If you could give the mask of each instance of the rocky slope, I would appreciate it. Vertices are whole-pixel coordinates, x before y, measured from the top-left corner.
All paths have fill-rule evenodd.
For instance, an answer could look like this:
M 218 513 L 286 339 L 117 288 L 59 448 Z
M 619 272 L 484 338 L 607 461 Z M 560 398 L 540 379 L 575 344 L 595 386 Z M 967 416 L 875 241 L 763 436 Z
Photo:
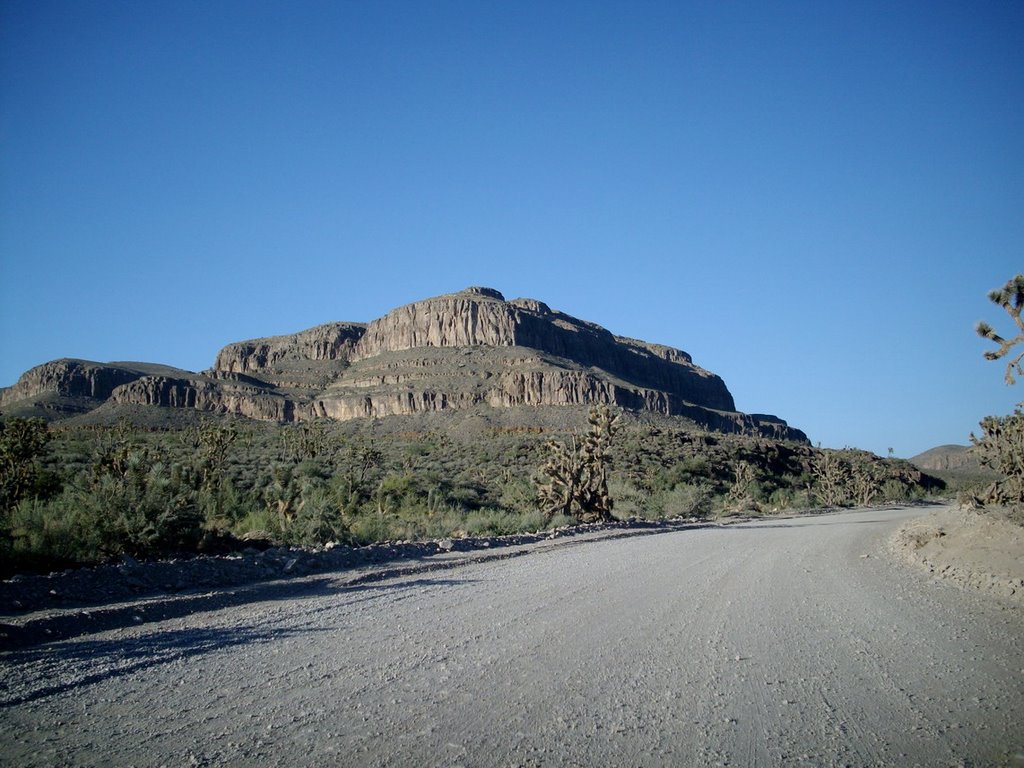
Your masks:
M 296 334 L 232 343 L 220 350 L 212 369 L 198 374 L 162 366 L 58 360 L 30 370 L 12 387 L 0 392 L 0 405 L 5 412 L 44 411 L 48 418 L 64 418 L 102 405 L 175 408 L 285 422 L 324 418 L 340 420 L 487 407 L 614 405 L 631 410 L 685 417 L 703 426 L 726 432 L 749 432 L 782 439 L 807 440 L 805 435 L 774 416 L 737 413 L 732 397 L 721 378 L 697 366 L 682 350 L 616 336 L 601 327 L 554 310 L 538 300 L 520 299 L 508 301 L 494 289 L 474 288 L 402 306 L 369 323 L 328 323 Z

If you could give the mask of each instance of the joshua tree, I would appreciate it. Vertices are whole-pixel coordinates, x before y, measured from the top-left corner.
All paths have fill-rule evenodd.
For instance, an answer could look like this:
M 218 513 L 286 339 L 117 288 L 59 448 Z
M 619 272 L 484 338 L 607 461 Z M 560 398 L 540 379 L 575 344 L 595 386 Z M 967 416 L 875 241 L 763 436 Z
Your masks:
M 542 509 L 549 520 L 557 514 L 572 516 L 583 522 L 597 522 L 611 519 L 612 503 L 608 489 L 609 450 L 618 428 L 619 415 L 612 413 L 608 406 L 594 406 L 588 415 L 589 429 L 581 444 L 575 435 L 568 444 L 552 440 L 547 443 L 550 458 L 540 471 L 544 477 L 538 488 L 538 499 Z
M 745 461 L 740 461 L 735 464 L 733 468 L 735 479 L 728 493 L 728 500 L 733 506 L 753 503 L 753 491 L 756 480 L 756 473 L 753 465 Z
M 981 464 L 1003 474 L 1003 478 L 995 482 L 985 491 L 980 500 L 985 503 L 1017 505 L 1024 502 L 1024 413 L 1019 405 L 1013 414 L 1003 417 L 987 416 L 979 423 L 982 430 L 981 438 L 971 434 L 972 448 Z
M 988 416 L 981 422 L 982 436 L 970 435 L 974 450 L 982 465 L 999 471 L 1005 477 L 988 488 L 984 500 L 998 503 L 1017 504 L 1024 502 L 1024 414 L 1019 403 L 1013 414 L 1004 417 Z M 1006 357 L 1014 347 L 1024 341 L 1024 320 L 1021 315 L 1024 308 L 1024 275 L 1018 274 L 1001 289 L 991 291 L 988 298 L 1008 313 L 1020 332 L 1011 339 L 1002 338 L 988 323 L 979 322 L 976 328 L 978 334 L 998 344 L 1000 348 L 983 353 L 986 359 L 998 360 Z M 1016 376 L 1023 375 L 1022 366 L 1023 352 L 1019 352 L 1007 361 L 1004 377 L 1007 384 L 1016 384 Z
M 1006 357 L 1012 348 L 1024 341 L 1024 320 L 1021 315 L 1024 304 L 1024 274 L 1018 274 L 1006 283 L 1002 288 L 991 291 L 988 296 L 991 301 L 1004 309 L 1011 317 L 1019 332 L 1012 338 L 1007 339 L 1001 336 L 987 323 L 982 321 L 977 324 L 976 330 L 979 335 L 992 341 L 999 345 L 999 349 L 986 351 L 983 356 L 989 360 L 997 360 Z M 1021 363 L 1024 352 L 1019 352 L 1015 357 L 1007 361 L 1005 373 L 1006 383 L 1011 385 L 1016 382 L 1015 376 L 1024 375 Z
M 881 485 L 874 475 L 869 464 L 864 460 L 853 465 L 850 480 L 851 489 L 856 504 L 860 506 L 867 506 L 882 490 Z
M 208 495 L 213 516 L 218 519 L 225 513 L 224 492 L 227 483 L 226 477 L 227 461 L 230 448 L 238 436 L 237 427 L 233 424 L 209 423 L 200 428 L 198 435 L 199 450 L 198 459 L 202 490 Z
M 330 451 L 330 442 L 323 421 L 310 421 L 287 427 L 281 431 L 281 438 L 286 450 L 296 462 L 315 459 L 327 455 Z
M 582 482 L 583 467 L 577 439 L 575 435 L 568 444 L 550 439 L 545 446 L 549 455 L 548 460 L 541 469 L 543 479 L 538 484 L 537 492 L 539 504 L 547 520 L 559 515 L 570 516 L 574 513 L 574 504 L 578 504 Z
M 827 507 L 841 506 L 848 501 L 848 486 L 850 478 L 849 470 L 835 451 L 825 449 L 819 450 L 812 462 L 812 469 L 815 480 L 814 485 L 814 492 L 822 504 Z

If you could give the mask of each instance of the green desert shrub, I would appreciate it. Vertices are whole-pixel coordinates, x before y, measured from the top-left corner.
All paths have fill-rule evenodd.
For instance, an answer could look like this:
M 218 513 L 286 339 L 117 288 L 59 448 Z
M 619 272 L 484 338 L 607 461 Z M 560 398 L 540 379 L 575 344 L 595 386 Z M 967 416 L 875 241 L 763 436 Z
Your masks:
M 365 509 L 350 519 L 348 525 L 349 538 L 350 542 L 356 545 L 364 545 L 382 541 L 406 539 L 407 526 L 390 510 L 379 508 L 375 510 Z
M 636 518 L 650 520 L 659 520 L 679 517 L 688 518 L 694 517 L 703 518 L 711 514 L 717 496 L 710 482 L 703 480 L 692 482 L 682 479 L 691 475 L 671 472 L 655 477 L 651 488 L 625 480 L 616 480 L 609 485 L 615 502 L 616 516 L 620 519 Z
M 651 498 L 651 509 L 659 518 L 690 517 L 703 518 L 707 517 L 712 513 L 715 497 L 711 486 L 707 483 L 680 483 L 672 488 L 654 493 Z
M 773 510 L 797 510 L 808 509 L 814 506 L 809 492 L 806 488 L 793 485 L 788 485 L 777 488 L 770 493 L 766 501 L 767 506 Z
M 258 505 L 250 508 L 233 522 L 230 530 L 235 536 L 243 537 L 249 534 L 265 535 L 282 542 L 284 538 L 280 518 L 275 511 L 263 505 Z
M 510 512 L 522 514 L 531 514 L 537 511 L 538 507 L 535 488 L 533 484 L 522 478 L 511 478 L 502 482 L 499 488 L 497 500 L 500 507 Z
M 51 472 L 45 470 L 42 463 L 52 436 L 45 422 L 41 419 L 9 418 L 0 423 L 0 538 L 10 526 L 9 516 L 13 507 L 26 498 L 43 498 L 53 495 L 59 488 L 59 479 Z
M 498 536 L 537 531 L 542 530 L 546 523 L 545 517 L 539 509 L 533 512 L 522 514 L 496 509 L 482 509 L 466 514 L 463 524 L 463 531 L 472 536 Z
M 907 488 L 897 480 L 893 479 L 887 479 L 881 485 L 878 496 L 881 501 L 892 503 L 903 502 L 908 500 Z
M 128 454 L 122 473 L 106 473 L 99 475 L 88 489 L 71 491 L 83 514 L 92 519 L 110 521 L 107 528 L 111 533 L 107 546 L 110 554 L 126 553 L 139 556 L 193 548 L 202 534 L 203 518 L 198 502 L 198 492 L 181 467 L 168 466 L 160 461 L 153 462 L 151 456 L 144 452 Z
M 195 489 L 182 482 L 173 470 L 160 462 L 150 464 L 143 454 L 129 454 L 123 475 L 100 474 L 86 487 L 68 487 L 56 498 L 48 500 L 25 500 L 16 508 L 11 527 L 14 554 L 22 556 L 96 562 L 122 554 L 146 556 L 162 553 L 193 550 L 201 537 L 203 519 L 197 503 Z
M 111 519 L 97 518 L 72 499 L 64 496 L 50 500 L 24 499 L 12 510 L 10 556 L 14 563 L 43 567 L 57 567 L 66 564 L 101 562 L 110 548 L 110 542 L 115 538 Z
M 650 491 L 627 478 L 615 477 L 609 481 L 609 493 L 614 503 L 615 517 L 621 520 L 627 520 L 631 518 L 647 519 L 651 517 L 649 500 Z
M 650 489 L 627 482 L 616 483 L 612 485 L 615 501 L 616 515 L 621 518 L 635 517 L 646 520 L 663 520 L 678 517 L 706 517 L 711 514 L 717 498 L 714 487 L 708 480 L 689 481 L 678 479 L 670 486 L 663 477 L 655 481 Z
M 286 530 L 282 532 L 287 543 L 302 545 L 312 545 L 330 542 L 346 542 L 349 538 L 349 526 L 340 504 L 327 487 L 319 487 L 304 493 L 298 511 Z

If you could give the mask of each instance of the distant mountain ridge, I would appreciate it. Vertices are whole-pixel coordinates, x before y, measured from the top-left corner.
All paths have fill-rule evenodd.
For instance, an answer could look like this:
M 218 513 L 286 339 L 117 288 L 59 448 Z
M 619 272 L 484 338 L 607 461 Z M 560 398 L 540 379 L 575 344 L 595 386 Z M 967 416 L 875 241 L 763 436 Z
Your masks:
M 932 448 L 912 457 L 909 461 L 920 469 L 937 471 L 956 470 L 980 471 L 981 467 L 976 456 L 971 452 L 969 445 L 947 444 Z
M 14 386 L 0 390 L 0 407 L 6 412 L 35 412 L 57 421 L 104 406 L 147 406 L 195 410 L 282 422 L 327 418 L 341 420 L 484 407 L 499 408 L 609 404 L 635 411 L 684 417 L 715 431 L 748 433 L 806 442 L 806 435 L 773 415 L 739 413 L 723 379 L 694 364 L 688 353 L 670 347 L 616 336 L 599 325 L 579 320 L 532 299 L 507 300 L 495 289 L 477 287 L 400 306 L 370 323 L 331 322 L 293 334 L 230 343 L 219 352 L 212 368 L 200 373 L 146 363 L 100 363 L 67 359 L 52 361 L 25 372 Z

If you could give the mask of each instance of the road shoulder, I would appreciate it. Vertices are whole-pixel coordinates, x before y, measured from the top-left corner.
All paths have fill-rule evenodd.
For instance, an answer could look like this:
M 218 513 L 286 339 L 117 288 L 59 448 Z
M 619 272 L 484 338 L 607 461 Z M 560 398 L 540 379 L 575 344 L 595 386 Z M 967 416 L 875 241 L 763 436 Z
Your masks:
M 1024 606 L 1024 527 L 1013 523 L 997 512 L 969 510 L 948 506 L 904 523 L 889 540 L 890 549 L 897 557 L 926 571 L 936 578 L 948 581 L 966 589 L 1008 599 Z

